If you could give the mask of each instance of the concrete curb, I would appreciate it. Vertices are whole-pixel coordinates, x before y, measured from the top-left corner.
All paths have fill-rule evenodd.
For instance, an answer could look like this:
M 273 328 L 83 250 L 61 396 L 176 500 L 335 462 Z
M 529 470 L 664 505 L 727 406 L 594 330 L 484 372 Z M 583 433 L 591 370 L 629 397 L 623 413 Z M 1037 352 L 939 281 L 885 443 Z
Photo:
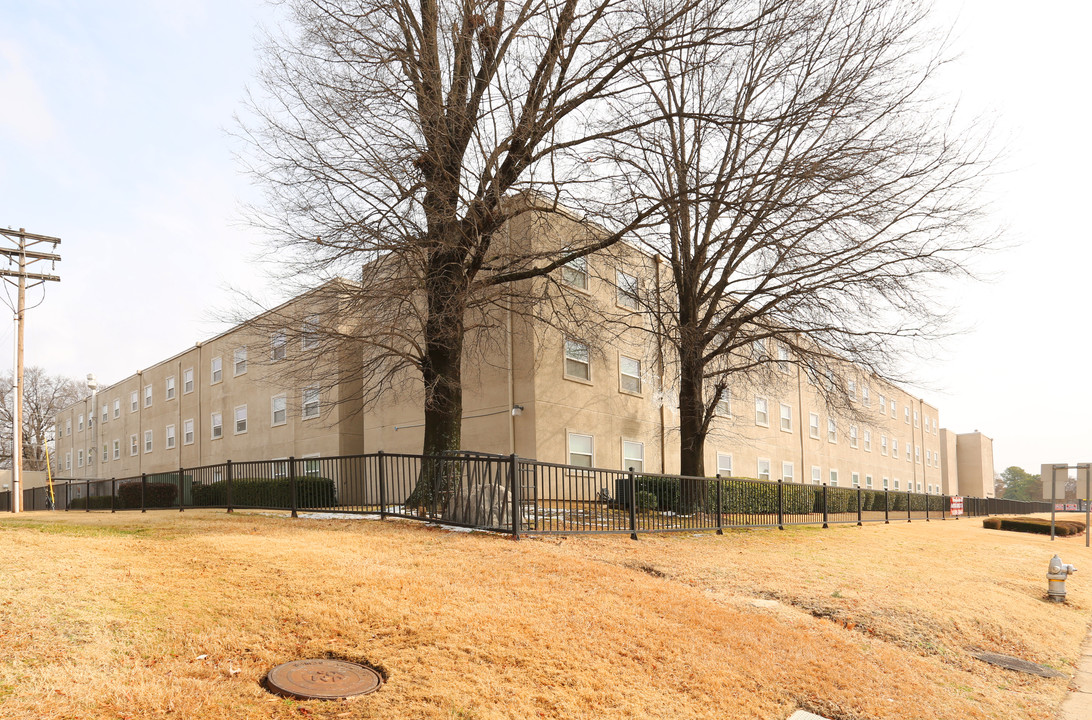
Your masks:
M 1062 704 L 1057 715 L 1057 720 L 1089 720 L 1092 716 L 1092 634 L 1090 634 L 1083 645 L 1080 658 L 1077 663 L 1077 671 L 1071 682 L 1071 688 L 1075 688 L 1068 695 Z

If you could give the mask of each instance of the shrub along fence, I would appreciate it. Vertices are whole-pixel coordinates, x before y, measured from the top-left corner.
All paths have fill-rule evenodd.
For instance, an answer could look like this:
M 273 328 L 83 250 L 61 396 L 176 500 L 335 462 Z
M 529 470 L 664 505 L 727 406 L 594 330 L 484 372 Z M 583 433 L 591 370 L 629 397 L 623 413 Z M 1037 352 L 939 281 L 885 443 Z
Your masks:
M 110 480 L 57 479 L 52 504 L 47 487 L 23 491 L 26 510 L 138 510 L 173 508 L 273 509 L 290 511 L 317 510 L 409 518 L 515 534 L 630 533 L 707 530 L 741 527 L 774 527 L 944 519 L 950 518 L 950 496 L 739 478 L 700 478 L 560 465 L 515 457 L 470 453 L 435 455 L 380 454 L 225 463 Z M 1050 503 L 963 497 L 964 516 L 1050 512 Z M 0 493 L 0 509 L 10 509 L 10 493 Z

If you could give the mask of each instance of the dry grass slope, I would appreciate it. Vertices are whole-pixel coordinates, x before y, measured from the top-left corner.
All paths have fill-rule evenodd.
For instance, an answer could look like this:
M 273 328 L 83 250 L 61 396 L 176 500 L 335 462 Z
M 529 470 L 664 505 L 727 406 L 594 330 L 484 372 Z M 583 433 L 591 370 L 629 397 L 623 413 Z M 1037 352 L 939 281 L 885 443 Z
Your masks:
M 971 659 L 968 646 L 1004 652 L 1070 672 L 1088 624 L 1092 592 L 1080 574 L 1070 583 L 1070 604 L 1061 607 L 1044 602 L 1046 565 L 1053 552 L 1092 572 L 1084 541 L 992 532 L 969 520 L 880 526 L 660 536 L 528 539 L 518 543 L 494 536 L 450 532 L 401 522 L 291 520 L 257 515 L 165 511 L 140 514 L 39 514 L 0 522 L 5 571 L 0 576 L 0 715 L 5 718 L 594 718 L 785 718 L 798 706 L 836 718 L 1051 718 L 1068 682 L 1020 675 Z M 361 660 L 382 669 L 388 682 L 377 694 L 345 702 L 296 702 L 270 696 L 258 683 L 277 662 L 324 655 Z

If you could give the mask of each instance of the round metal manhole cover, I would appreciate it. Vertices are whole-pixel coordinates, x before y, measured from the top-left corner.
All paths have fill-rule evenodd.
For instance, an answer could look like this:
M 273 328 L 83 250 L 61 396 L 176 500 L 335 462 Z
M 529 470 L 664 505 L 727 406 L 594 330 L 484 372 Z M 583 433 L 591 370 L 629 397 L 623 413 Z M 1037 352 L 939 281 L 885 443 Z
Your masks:
M 267 682 L 272 690 L 280 694 L 300 699 L 321 699 L 328 700 L 345 698 L 375 692 L 383 681 L 375 670 L 359 664 L 336 660 L 322 659 L 292 661 L 275 667 L 268 673 Z

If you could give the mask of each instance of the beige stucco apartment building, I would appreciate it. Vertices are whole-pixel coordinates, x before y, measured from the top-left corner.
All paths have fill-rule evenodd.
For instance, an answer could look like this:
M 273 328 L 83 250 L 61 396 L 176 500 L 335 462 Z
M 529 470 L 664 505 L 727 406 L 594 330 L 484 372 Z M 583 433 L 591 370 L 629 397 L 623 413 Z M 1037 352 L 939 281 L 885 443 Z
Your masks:
M 297 373 L 280 371 L 316 355 L 306 326 L 321 323 L 368 326 L 365 318 L 347 317 L 329 291 L 317 299 L 306 294 L 273 311 L 286 327 L 270 331 L 270 322 L 245 323 L 107 387 L 57 416 L 58 474 L 67 477 L 118 478 L 222 462 L 387 452 L 420 453 L 423 437 L 422 388 L 410 373 L 396 388 L 364 404 L 359 369 L 360 351 L 330 350 L 316 354 L 334 363 L 311 385 Z M 564 267 L 551 280 L 555 290 L 595 314 L 615 320 L 609 331 L 573 325 L 564 331 L 511 308 L 495 324 L 505 330 L 484 352 L 469 354 L 463 371 L 464 395 L 463 447 L 467 450 L 520 456 L 548 462 L 669 473 L 679 471 L 678 416 L 668 359 L 638 311 L 633 289 L 659 282 L 659 259 L 625 246 Z M 929 493 L 980 493 L 989 452 L 988 484 L 992 496 L 992 447 L 960 440 L 940 427 L 938 408 L 898 388 L 863 374 L 846 373 L 847 410 L 829 411 L 819 390 L 776 344 L 757 349 L 781 360 L 771 380 L 738 382 L 721 402 L 705 449 L 707 474 Z M 556 213 L 528 213 L 509 224 L 509 242 L 534 243 L 582 230 L 578 221 Z M 965 453 L 976 455 L 977 464 L 959 461 Z

